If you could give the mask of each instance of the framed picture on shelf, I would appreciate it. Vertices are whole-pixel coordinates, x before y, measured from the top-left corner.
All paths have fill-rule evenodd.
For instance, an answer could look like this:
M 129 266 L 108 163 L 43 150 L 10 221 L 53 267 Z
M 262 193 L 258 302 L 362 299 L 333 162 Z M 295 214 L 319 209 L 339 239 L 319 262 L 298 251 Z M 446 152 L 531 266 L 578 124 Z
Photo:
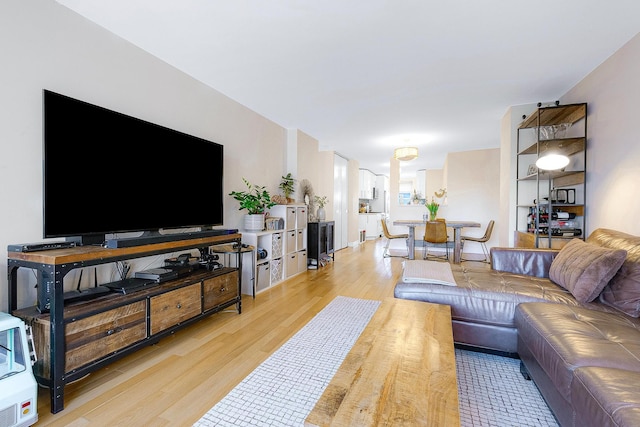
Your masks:
M 533 175 L 536 174 L 537 170 L 537 168 L 535 164 L 530 164 L 528 167 L 527 176 Z

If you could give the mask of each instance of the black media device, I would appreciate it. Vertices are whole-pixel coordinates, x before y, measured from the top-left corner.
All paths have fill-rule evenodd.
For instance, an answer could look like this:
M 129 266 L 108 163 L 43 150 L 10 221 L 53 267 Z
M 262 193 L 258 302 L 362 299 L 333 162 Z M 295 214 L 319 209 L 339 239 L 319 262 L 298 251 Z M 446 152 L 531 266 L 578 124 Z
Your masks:
M 127 278 L 122 280 L 111 282 L 104 285 L 107 288 L 114 292 L 125 294 L 129 294 L 139 290 L 145 289 L 159 284 L 159 282 L 155 280 L 138 278 Z
M 36 243 L 14 244 L 8 245 L 8 252 L 29 252 L 49 250 L 62 249 L 72 248 L 76 246 L 76 243 L 71 241 L 64 242 L 48 242 Z
M 177 257 L 169 258 L 164 260 L 165 267 L 183 267 L 193 265 L 198 265 L 199 261 L 199 258 L 193 256 L 189 253 L 184 253 Z
M 160 234 L 159 233 L 130 238 L 107 239 L 104 244 L 105 247 L 110 248 L 120 248 L 138 246 L 142 244 L 153 244 L 185 239 L 191 239 L 202 238 L 221 235 L 232 234 L 228 230 L 213 229 L 209 230 L 203 230 L 195 232 Z
M 94 287 L 83 289 L 68 291 L 63 294 L 64 304 L 72 302 L 90 300 L 109 293 L 111 292 L 111 289 L 105 286 L 98 286 Z
M 167 268 L 154 268 L 152 269 L 140 271 L 134 273 L 134 278 L 141 279 L 146 279 L 155 281 L 161 283 L 178 277 L 178 272 Z
M 43 238 L 63 238 L 83 244 L 104 244 L 106 234 L 142 231 L 156 233 L 162 229 L 171 229 L 218 226 L 223 224 L 223 146 L 219 144 L 44 89 L 43 218 Z M 169 201 L 179 201 L 174 207 Z

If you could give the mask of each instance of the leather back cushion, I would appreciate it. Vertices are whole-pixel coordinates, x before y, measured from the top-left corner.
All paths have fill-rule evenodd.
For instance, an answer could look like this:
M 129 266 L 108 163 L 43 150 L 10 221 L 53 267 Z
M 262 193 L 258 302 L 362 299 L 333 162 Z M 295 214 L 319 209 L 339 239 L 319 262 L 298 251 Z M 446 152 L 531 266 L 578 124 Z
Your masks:
M 611 249 L 583 242 L 579 239 L 573 239 L 562 248 L 550 266 L 549 277 L 552 281 L 566 289 L 580 302 L 590 302 L 597 298 L 603 289 L 619 270 L 627 255 L 627 251 L 623 249 Z
M 622 266 L 610 282 L 604 289 L 600 296 L 600 301 L 623 312 L 628 315 L 634 317 L 640 317 L 640 237 L 613 230 L 600 228 L 591 233 L 587 241 L 603 247 L 611 248 L 624 249 L 627 251 L 627 257 Z

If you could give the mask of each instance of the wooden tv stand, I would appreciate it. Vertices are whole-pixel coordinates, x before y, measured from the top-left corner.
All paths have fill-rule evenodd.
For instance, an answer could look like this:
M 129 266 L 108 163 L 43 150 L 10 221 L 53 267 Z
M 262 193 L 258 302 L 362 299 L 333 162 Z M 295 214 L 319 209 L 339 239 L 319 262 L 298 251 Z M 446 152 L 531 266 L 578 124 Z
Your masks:
M 195 248 L 206 248 L 219 244 L 241 242 L 241 233 L 113 249 L 96 246 L 85 246 L 36 252 L 8 252 L 8 281 L 9 313 L 21 318 L 32 327 L 38 361 L 34 366 L 34 373 L 39 383 L 49 387 L 52 414 L 64 410 L 64 388 L 66 384 L 77 379 L 145 346 L 150 345 L 181 328 L 235 304 L 237 311 L 241 314 L 241 258 L 238 253 L 238 268 L 227 267 L 211 271 L 205 269 L 197 270 L 187 276 L 176 279 L 129 294 L 110 293 L 91 300 L 64 304 L 63 278 L 74 269 Z M 17 271 L 21 268 L 30 268 L 37 272 L 38 306 L 17 308 Z

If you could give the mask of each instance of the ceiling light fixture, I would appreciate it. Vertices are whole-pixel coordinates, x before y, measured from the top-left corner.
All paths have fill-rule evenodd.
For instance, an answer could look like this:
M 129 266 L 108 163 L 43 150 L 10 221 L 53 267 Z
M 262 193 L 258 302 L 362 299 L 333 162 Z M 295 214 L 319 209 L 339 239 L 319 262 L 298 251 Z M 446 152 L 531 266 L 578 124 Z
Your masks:
M 536 161 L 536 165 L 539 169 L 548 170 L 556 170 L 561 169 L 565 167 L 569 164 L 570 160 L 567 156 L 560 154 L 554 153 L 550 153 L 541 157 Z
M 414 159 L 418 157 L 418 149 L 415 147 L 401 147 L 403 148 L 398 148 L 394 150 L 394 158 L 400 161 L 409 161 Z

